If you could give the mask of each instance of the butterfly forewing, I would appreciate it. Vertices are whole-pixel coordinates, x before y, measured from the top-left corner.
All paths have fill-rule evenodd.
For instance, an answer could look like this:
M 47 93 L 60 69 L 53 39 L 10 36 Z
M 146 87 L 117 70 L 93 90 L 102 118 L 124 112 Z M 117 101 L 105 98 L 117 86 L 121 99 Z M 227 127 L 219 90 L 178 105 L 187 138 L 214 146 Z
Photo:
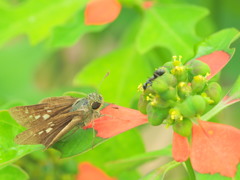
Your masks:
M 71 97 L 64 96 L 62 97 L 54 97 L 43 99 L 39 104 L 28 106 L 20 106 L 11 108 L 9 111 L 12 117 L 21 125 L 28 128 L 34 126 L 36 123 L 36 121 L 45 121 L 59 114 L 60 113 L 64 113 L 69 112 L 69 110 L 72 106 L 72 104 L 78 99 Z

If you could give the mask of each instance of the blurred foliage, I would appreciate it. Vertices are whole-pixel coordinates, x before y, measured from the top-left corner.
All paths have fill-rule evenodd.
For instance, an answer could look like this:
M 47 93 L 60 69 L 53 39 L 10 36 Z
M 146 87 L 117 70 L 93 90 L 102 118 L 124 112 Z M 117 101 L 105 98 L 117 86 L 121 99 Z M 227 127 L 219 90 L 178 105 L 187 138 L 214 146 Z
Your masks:
M 65 91 L 81 91 L 87 93 L 97 90 L 102 93 L 106 101 L 128 107 L 136 107 L 138 96 L 136 92 L 138 84 L 147 80 L 151 75 L 155 68 L 162 65 L 174 55 L 184 55 L 184 61 L 195 57 L 198 52 L 196 48 L 200 42 L 211 34 L 225 28 L 240 28 L 239 0 L 221 0 L 206 1 L 200 0 L 155 0 L 154 8 L 142 10 L 142 0 L 121 0 L 123 7 L 119 17 L 113 22 L 107 25 L 89 26 L 84 25 L 84 10 L 87 0 L 42 0 L 38 1 L 30 0 L 0 0 L 0 42 L 1 46 L 0 53 L 0 109 L 6 109 L 18 105 L 35 104 L 45 97 L 62 95 Z M 133 166 L 128 166 L 120 163 L 119 167 L 112 168 L 106 163 L 144 156 L 152 160 L 146 152 L 140 134 L 145 129 L 143 128 L 127 132 L 112 138 L 85 154 L 67 159 L 59 159 L 59 153 L 53 150 L 47 150 L 46 152 L 36 151 L 41 146 L 25 146 L 17 145 L 13 142 L 14 136 L 24 129 L 11 118 L 7 111 L 0 111 L 0 179 L 28 179 L 27 175 L 17 166 L 10 164 L 14 162 L 28 172 L 30 179 L 73 179 L 77 171 L 77 163 L 84 161 L 89 161 L 103 169 L 108 173 L 120 179 L 137 179 L 141 176 L 138 170 L 119 172 L 124 166 L 132 170 Z M 221 84 L 225 86 L 225 93 L 229 90 L 239 74 L 238 67 L 240 50 L 236 47 L 236 51 L 230 63 L 224 68 L 220 78 Z M 232 108 L 228 108 L 218 115 L 217 121 L 240 127 L 237 113 L 240 105 L 236 104 Z M 239 47 L 239 41 L 236 41 L 232 46 Z M 111 72 L 108 78 L 104 79 L 106 72 Z M 203 175 L 205 179 L 214 177 L 209 175 Z M 30 154 L 17 161 L 16 160 L 28 153 Z M 156 159 L 160 157 L 161 153 L 152 158 Z

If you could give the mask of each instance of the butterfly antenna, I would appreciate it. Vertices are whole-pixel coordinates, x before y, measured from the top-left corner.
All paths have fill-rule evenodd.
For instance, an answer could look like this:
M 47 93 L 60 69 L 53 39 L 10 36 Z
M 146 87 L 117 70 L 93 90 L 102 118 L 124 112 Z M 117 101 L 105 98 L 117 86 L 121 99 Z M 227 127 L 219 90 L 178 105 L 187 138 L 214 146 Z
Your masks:
M 97 88 L 97 90 L 99 90 L 101 86 L 105 79 L 109 76 L 110 72 L 107 72 L 100 82 Z

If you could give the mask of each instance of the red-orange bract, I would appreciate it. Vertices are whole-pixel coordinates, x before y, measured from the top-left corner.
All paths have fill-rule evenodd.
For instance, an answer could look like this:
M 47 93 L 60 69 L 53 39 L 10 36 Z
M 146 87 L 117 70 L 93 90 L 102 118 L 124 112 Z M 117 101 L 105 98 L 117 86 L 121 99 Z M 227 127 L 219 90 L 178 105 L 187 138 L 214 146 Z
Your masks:
M 199 120 L 198 123 L 200 124 L 194 124 L 192 131 L 192 140 L 190 145 L 187 142 L 187 138 L 184 137 L 180 138 L 178 137 L 181 136 L 174 133 L 173 144 L 173 156 L 176 161 L 183 162 L 189 157 L 195 170 L 201 173 L 211 173 L 209 174 L 219 173 L 222 175 L 230 177 L 234 177 L 237 169 L 236 170 L 237 165 L 240 161 L 240 130 L 233 127 L 227 125 L 203 121 Z M 227 64 L 230 59 L 230 55 L 223 51 L 217 51 L 207 55 L 196 59 L 203 61 L 210 66 L 211 72 L 210 78 L 214 76 L 218 72 Z M 189 151 L 189 146 L 190 148 L 190 152 L 186 157 L 186 153 L 183 153 Z M 181 150 L 178 151 L 179 146 Z
M 136 110 L 131 109 L 124 107 L 119 106 L 112 104 L 108 104 L 106 107 L 101 110 L 102 117 L 95 120 L 93 124 L 89 124 L 89 125 L 85 127 L 85 129 L 90 128 L 94 128 L 97 132 L 97 136 L 103 138 L 108 138 L 116 135 L 130 129 L 143 124 L 147 123 L 147 116 Z
M 224 176 L 234 177 L 237 170 L 237 166 L 239 162 L 240 158 L 240 131 L 233 127 L 227 125 L 210 122 L 198 121 L 200 125 L 194 125 L 192 131 L 192 140 L 190 157 L 192 164 L 193 168 L 197 171 L 201 173 L 208 173 L 213 174 L 217 172 Z
M 91 0 L 87 5 L 85 11 L 85 24 L 90 25 L 100 25 L 109 23 L 115 20 L 118 16 L 121 10 L 121 4 L 116 0 Z
M 202 56 L 196 59 L 199 60 L 207 64 L 210 68 L 211 74 L 206 78 L 210 79 L 215 75 L 228 63 L 230 59 L 230 55 L 227 53 L 223 51 L 216 51 L 212 53 L 204 56 Z
M 144 1 L 143 4 L 143 8 L 146 9 L 151 8 L 153 6 L 154 2 L 152 1 Z
M 79 164 L 78 169 L 79 171 L 77 175 L 76 180 L 115 180 L 117 179 L 113 178 L 110 177 L 100 169 L 91 164 L 92 163 L 86 162 L 82 162 L 84 163 Z

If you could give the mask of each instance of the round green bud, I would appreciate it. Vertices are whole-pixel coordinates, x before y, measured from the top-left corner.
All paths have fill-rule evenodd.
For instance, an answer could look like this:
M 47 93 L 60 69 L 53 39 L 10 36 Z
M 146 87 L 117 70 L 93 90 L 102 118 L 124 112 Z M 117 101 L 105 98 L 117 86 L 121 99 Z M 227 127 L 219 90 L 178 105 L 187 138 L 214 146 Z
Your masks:
M 192 73 L 194 76 L 198 75 L 207 76 L 205 75 L 210 74 L 210 67 L 208 66 L 209 65 L 201 61 L 197 60 L 193 60 L 189 63 L 191 75 Z
M 174 66 L 172 61 L 168 61 L 170 62 L 166 62 L 163 66 L 164 67 L 170 71 L 171 71 L 172 68 L 173 70 Z
M 165 72 L 167 73 L 164 74 L 160 77 L 158 77 L 162 79 L 170 86 L 171 86 L 175 87 L 177 84 L 177 80 L 175 76 L 173 74 Z
M 163 120 L 168 116 L 168 113 L 169 109 L 167 108 L 160 108 L 156 106 L 153 106 L 149 103 L 147 106 L 147 110 L 148 120 L 151 125 L 156 126 L 162 124 Z
M 146 99 L 146 97 L 142 94 L 141 93 L 138 103 L 138 109 L 141 113 L 146 114 L 147 114 L 147 109 L 146 111 L 147 105 L 149 103 Z
M 176 101 L 178 96 L 177 97 L 177 92 L 176 88 L 172 87 L 168 87 L 170 88 L 166 91 L 160 94 L 160 96 L 163 100 L 167 101 L 172 100 Z
M 206 83 L 207 81 L 205 77 L 201 75 L 196 75 L 198 76 L 194 76 L 192 82 L 191 81 L 192 92 L 195 93 L 201 93 L 204 89 L 206 85 Z
M 178 82 L 185 81 L 189 80 L 188 79 L 188 71 L 185 66 L 181 65 L 182 66 L 177 66 L 172 69 L 171 72 L 176 78 Z
M 192 94 L 192 89 L 190 84 L 185 82 L 180 82 L 177 87 L 178 87 L 178 93 L 179 97 L 184 99 L 190 95 Z
M 181 135 L 181 136 L 188 137 L 191 135 L 192 129 L 192 123 L 190 119 L 186 118 L 185 118 L 181 121 L 175 122 L 173 126 L 173 128 L 174 132 L 175 132 Z
M 163 79 L 161 77 L 161 76 L 157 78 L 152 82 L 152 89 L 159 94 L 161 94 L 161 93 L 166 91 L 168 90 L 168 86 L 167 82 Z
M 218 103 L 220 101 L 222 93 L 222 89 L 220 85 L 216 82 L 212 82 L 209 84 L 208 85 L 205 91 L 208 96 L 209 97 L 215 102 L 213 103 Z
M 205 111 L 206 107 L 206 103 L 203 97 L 199 95 L 193 95 L 195 96 L 190 96 L 181 103 L 178 106 L 178 107 L 180 110 L 180 111 L 184 117 L 191 118 L 197 115 L 200 115 Z

